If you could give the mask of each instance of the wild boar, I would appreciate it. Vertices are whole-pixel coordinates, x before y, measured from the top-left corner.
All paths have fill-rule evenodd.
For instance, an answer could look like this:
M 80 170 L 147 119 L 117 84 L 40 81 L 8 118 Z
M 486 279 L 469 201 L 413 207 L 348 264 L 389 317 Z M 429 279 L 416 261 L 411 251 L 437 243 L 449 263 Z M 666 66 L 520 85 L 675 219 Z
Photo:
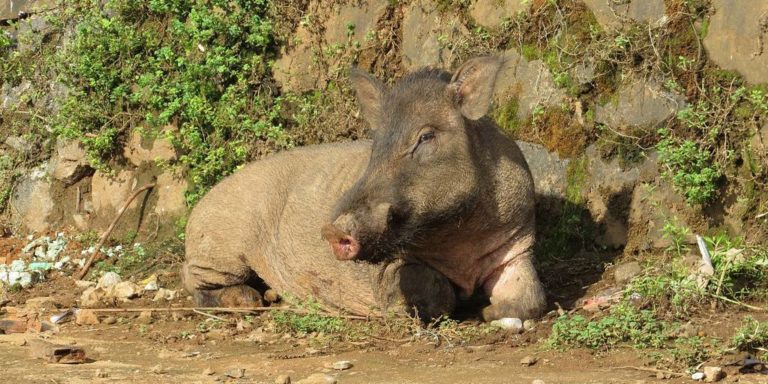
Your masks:
M 183 284 L 201 306 L 252 305 L 261 299 L 249 283 L 257 276 L 275 290 L 301 297 L 312 296 L 325 304 L 361 314 L 400 307 L 430 318 L 453 311 L 457 296 L 465 297 L 480 289 L 488 295 L 491 304 L 482 311 L 486 321 L 504 317 L 535 318 L 546 308 L 545 294 L 533 264 L 535 236 L 534 187 L 530 171 L 519 148 L 487 116 L 501 59 L 481 56 L 464 63 L 453 76 L 441 70 L 425 68 L 409 74 L 389 88 L 368 74 L 354 69 L 350 77 L 363 114 L 372 131 L 372 140 L 307 147 L 286 151 L 251 164 L 222 181 L 201 200 L 191 214 L 187 228 Z

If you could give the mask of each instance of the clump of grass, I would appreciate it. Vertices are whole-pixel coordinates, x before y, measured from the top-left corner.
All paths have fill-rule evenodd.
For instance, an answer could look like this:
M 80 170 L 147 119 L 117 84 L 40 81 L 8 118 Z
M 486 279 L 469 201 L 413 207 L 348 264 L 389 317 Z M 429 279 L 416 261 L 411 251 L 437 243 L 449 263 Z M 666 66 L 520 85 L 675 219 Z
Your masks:
M 288 311 L 277 311 L 271 315 L 276 326 L 276 330 L 280 332 L 289 332 L 307 334 L 315 332 L 328 334 L 340 332 L 347 328 L 346 321 L 341 318 L 328 315 L 323 312 L 320 303 L 311 298 L 303 301 L 296 301 L 287 297 L 288 302 L 293 301 L 294 306 L 304 311 L 299 313 Z
M 661 347 L 666 342 L 670 324 L 656 319 L 652 311 L 638 309 L 628 303 L 622 303 L 611 308 L 607 315 L 598 319 L 590 320 L 581 315 L 563 315 L 556 320 L 546 344 L 550 347 L 563 348 L 583 347 L 597 351 L 604 351 L 612 348 L 622 343 L 629 343 L 636 348 Z
M 768 346 L 768 322 L 761 322 L 748 315 L 743 320 L 742 326 L 736 330 L 736 332 L 730 341 L 730 346 L 741 351 L 753 351 Z

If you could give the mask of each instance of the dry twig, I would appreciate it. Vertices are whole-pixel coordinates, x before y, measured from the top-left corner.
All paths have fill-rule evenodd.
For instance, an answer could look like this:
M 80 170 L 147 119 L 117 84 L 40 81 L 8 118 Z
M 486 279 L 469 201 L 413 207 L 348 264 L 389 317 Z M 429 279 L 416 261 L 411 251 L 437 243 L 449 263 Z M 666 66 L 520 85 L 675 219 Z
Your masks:
M 80 272 L 77 277 L 78 280 L 82 280 L 88 272 L 92 264 L 100 254 L 100 250 L 106 240 L 114 229 L 117 223 L 133 200 L 143 191 L 156 187 L 155 182 L 144 186 L 135 191 L 126 201 L 120 209 L 117 215 L 100 239 L 95 248 L 94 252 L 90 257 Z

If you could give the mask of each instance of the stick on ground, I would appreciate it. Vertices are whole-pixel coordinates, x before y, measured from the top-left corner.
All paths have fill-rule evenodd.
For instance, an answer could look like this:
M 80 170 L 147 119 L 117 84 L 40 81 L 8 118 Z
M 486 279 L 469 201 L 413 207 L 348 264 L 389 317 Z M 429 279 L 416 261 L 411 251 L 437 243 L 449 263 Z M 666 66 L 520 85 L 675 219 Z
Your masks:
M 96 247 L 94 252 L 90 257 L 80 272 L 77 277 L 78 280 L 82 280 L 88 272 L 92 264 L 100 254 L 100 250 L 106 240 L 114 229 L 117 223 L 133 200 L 143 191 L 156 187 L 155 182 L 144 186 L 136 190 L 126 201 L 117 213 L 117 215 L 103 235 L 101 237 Z

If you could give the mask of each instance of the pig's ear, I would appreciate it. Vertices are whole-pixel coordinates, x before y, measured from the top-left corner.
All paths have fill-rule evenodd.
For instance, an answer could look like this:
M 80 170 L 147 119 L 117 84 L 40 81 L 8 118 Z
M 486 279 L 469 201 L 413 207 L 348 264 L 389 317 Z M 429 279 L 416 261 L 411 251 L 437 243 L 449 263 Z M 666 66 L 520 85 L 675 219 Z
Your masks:
M 364 71 L 353 67 L 350 74 L 351 83 L 356 92 L 357 98 L 361 108 L 362 115 L 368 122 L 373 130 L 379 127 L 382 115 L 383 98 L 385 87 L 379 80 Z
M 456 72 L 447 88 L 450 96 L 454 101 L 464 116 L 471 120 L 475 120 L 479 119 L 487 114 L 490 108 L 497 74 L 503 62 L 500 58 L 492 56 L 485 56 L 471 59 L 462 65 Z

